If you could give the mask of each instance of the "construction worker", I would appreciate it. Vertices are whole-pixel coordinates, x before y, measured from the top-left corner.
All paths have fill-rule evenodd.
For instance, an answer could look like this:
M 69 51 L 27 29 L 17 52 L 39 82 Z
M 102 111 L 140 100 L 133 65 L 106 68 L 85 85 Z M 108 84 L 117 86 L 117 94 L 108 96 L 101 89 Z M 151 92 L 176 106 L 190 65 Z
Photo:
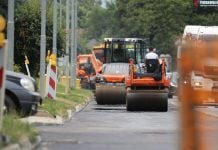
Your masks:
M 145 56 L 145 60 L 148 59 L 158 59 L 158 56 L 154 51 L 153 47 L 149 47 L 149 51 Z
M 158 69 L 160 64 L 159 63 L 158 56 L 154 51 L 153 47 L 149 47 L 149 51 L 145 56 L 145 62 L 148 74 L 149 73 L 153 73 Z

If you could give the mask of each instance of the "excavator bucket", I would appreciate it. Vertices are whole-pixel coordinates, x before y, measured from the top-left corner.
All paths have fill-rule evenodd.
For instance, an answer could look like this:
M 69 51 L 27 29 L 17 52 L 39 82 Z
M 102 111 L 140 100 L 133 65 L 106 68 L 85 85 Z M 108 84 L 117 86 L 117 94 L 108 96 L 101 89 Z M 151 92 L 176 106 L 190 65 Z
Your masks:
M 121 86 L 117 87 L 113 86 L 97 86 L 96 89 L 96 98 L 97 104 L 103 105 L 104 104 L 125 104 L 126 102 L 126 93 L 125 86 Z
M 140 91 L 142 92 L 136 91 L 130 91 L 132 92 L 127 92 L 126 103 L 127 112 L 128 111 L 157 111 L 166 112 L 168 109 L 168 93 L 163 91 L 164 92 L 158 91 L 145 91 L 147 92 Z

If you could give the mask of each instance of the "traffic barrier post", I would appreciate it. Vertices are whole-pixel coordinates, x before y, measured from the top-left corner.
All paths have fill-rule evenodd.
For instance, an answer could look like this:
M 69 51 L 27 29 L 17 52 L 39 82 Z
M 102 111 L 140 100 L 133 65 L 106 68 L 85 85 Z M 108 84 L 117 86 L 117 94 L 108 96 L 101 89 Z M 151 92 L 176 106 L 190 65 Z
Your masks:
M 56 59 L 56 55 L 52 54 L 50 57 L 49 62 L 47 68 L 46 84 L 46 97 L 47 97 L 51 99 L 55 99 L 56 98 L 56 94 L 57 80 L 57 72 Z

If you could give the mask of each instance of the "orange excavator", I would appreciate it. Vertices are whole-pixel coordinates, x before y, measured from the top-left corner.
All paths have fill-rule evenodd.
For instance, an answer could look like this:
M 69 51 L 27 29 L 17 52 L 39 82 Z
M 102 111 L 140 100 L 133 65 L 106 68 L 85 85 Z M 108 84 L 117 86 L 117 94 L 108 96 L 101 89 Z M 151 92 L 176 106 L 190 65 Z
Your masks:
M 103 49 L 102 45 L 93 47 L 92 54 L 82 54 L 77 56 L 77 78 L 81 79 L 80 80 L 80 83 L 82 88 L 93 89 L 95 89 L 95 77 L 96 73 L 100 72 L 100 71 L 102 67 L 102 61 L 101 63 L 103 53 Z
M 78 55 L 77 58 L 77 71 L 78 69 L 77 74 L 77 78 L 81 79 L 80 80 L 80 84 L 82 88 L 89 89 L 94 89 L 95 87 L 91 79 L 93 75 L 94 77 L 95 71 L 92 64 L 91 59 L 92 61 L 92 55 L 90 54 L 81 54 L 83 55 Z

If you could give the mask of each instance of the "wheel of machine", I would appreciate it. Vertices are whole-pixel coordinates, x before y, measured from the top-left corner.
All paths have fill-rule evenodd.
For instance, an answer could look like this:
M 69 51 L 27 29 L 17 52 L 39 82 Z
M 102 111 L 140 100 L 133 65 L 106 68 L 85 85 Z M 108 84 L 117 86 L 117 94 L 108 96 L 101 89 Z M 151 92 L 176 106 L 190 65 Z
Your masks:
M 159 109 L 159 111 L 163 112 L 167 112 L 168 110 L 168 99 L 163 99 L 160 104 Z
M 168 110 L 168 94 L 166 93 L 127 93 L 126 106 L 127 111 L 154 111 L 167 112 Z
M 4 112 L 8 114 L 15 113 L 17 108 L 15 104 L 10 96 L 6 94 L 5 97 L 5 104 L 6 110 L 5 111 L 7 112 Z
M 169 93 L 168 96 L 168 98 L 173 98 L 173 94 L 171 93 Z
M 96 99 L 96 101 L 98 105 L 100 105 L 104 104 L 103 101 L 103 97 L 100 90 L 97 88 L 96 89 L 95 93 Z
M 136 111 L 138 109 L 134 108 L 134 106 L 130 100 L 129 100 L 127 96 L 126 105 L 126 110 L 129 111 Z
M 106 105 L 106 104 L 110 105 L 125 104 L 126 102 L 126 91 L 124 87 L 120 88 L 114 88 L 109 86 L 107 87 L 97 87 L 96 85 L 96 100 L 97 104 L 102 105 Z
M 88 89 L 89 89 L 89 83 L 87 78 L 83 78 L 82 77 L 81 81 L 80 85 L 81 83 L 81 88 Z

